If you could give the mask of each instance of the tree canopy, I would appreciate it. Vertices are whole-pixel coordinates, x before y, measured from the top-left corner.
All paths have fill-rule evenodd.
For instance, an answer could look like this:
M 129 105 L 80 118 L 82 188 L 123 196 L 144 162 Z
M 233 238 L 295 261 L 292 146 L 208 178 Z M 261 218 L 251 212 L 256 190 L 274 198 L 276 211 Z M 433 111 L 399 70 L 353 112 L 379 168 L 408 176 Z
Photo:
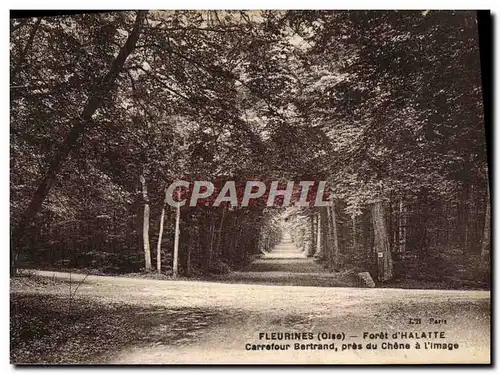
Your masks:
M 376 203 L 385 204 L 388 218 L 379 207 L 371 212 L 387 220 L 390 252 L 399 251 L 404 221 L 411 229 L 404 241 L 413 242 L 415 252 L 428 254 L 429 246 L 438 253 L 441 232 L 446 230 L 451 248 L 460 247 L 467 253 L 480 252 L 487 205 L 487 172 L 476 13 L 463 11 L 151 11 L 147 12 L 115 12 L 12 20 L 10 41 L 11 75 L 11 213 L 15 252 L 28 257 L 44 256 L 82 258 L 90 253 L 91 262 L 104 253 L 121 252 L 116 257 L 135 256 L 143 244 L 144 205 L 151 206 L 154 232 L 158 225 L 165 187 L 174 180 L 247 181 L 328 180 L 329 192 L 336 204 L 333 212 L 302 208 L 298 213 L 303 236 L 314 236 L 315 215 L 324 214 L 323 222 L 340 223 L 341 254 L 357 258 L 360 230 L 367 239 L 382 226 L 369 227 L 368 213 Z M 259 206 L 232 208 L 223 204 L 221 209 L 198 206 L 181 210 L 181 261 L 183 269 L 221 262 L 236 264 L 279 241 L 279 229 L 272 220 L 283 209 Z M 172 255 L 173 210 L 167 210 L 163 249 L 168 256 Z M 349 219 L 358 217 L 363 227 L 355 225 L 353 235 L 349 234 Z M 315 238 L 301 239 L 304 245 L 314 246 Z M 370 254 L 373 246 L 369 238 L 363 245 Z M 46 255 L 56 248 L 60 255 Z

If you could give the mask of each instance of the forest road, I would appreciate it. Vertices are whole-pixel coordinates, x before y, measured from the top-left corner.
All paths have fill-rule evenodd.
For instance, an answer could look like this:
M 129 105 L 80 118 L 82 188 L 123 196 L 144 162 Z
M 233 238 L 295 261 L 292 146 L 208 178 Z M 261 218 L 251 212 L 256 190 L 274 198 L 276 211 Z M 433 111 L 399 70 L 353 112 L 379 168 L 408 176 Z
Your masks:
M 274 363 L 367 363 L 488 363 L 490 359 L 490 291 L 425 290 L 377 288 L 370 289 L 335 287 L 287 286 L 191 281 L 171 281 L 105 276 L 89 276 L 79 288 L 77 298 L 87 298 L 101 303 L 144 308 L 148 311 L 130 316 L 136 322 L 148 319 L 155 322 L 148 325 L 147 339 L 138 341 L 132 336 L 126 346 L 95 358 L 94 363 L 119 364 Z M 272 333 L 304 333 L 301 340 L 272 340 L 280 336 Z M 424 342 L 452 344 L 452 349 L 423 349 Z M 38 271 L 39 275 L 64 279 L 69 279 L 69 273 Z M 388 339 L 364 340 L 364 333 L 387 333 Z M 60 295 L 62 289 L 58 286 L 41 290 L 25 290 L 24 292 L 40 292 Z M 322 350 L 306 348 L 311 344 L 334 344 L 336 349 Z M 388 349 L 387 343 L 410 343 L 410 349 Z M 331 339 L 318 341 L 322 334 L 342 334 L 345 340 Z M 399 333 L 417 333 L 419 337 L 391 339 L 392 334 Z M 268 265 L 257 262 L 252 270 L 268 266 L 277 266 L 274 258 Z M 312 270 L 310 261 L 302 262 L 302 270 Z M 378 349 L 366 350 L 366 343 L 377 343 Z M 72 274 L 72 281 L 83 280 L 83 275 Z M 421 332 L 432 332 L 433 338 L 422 338 Z M 432 324 L 430 320 L 446 320 L 446 324 Z M 285 350 L 267 349 L 273 343 Z M 421 349 L 415 349 L 416 341 L 421 345 Z M 352 349 L 354 343 L 362 349 Z M 253 350 L 258 346 L 264 350 Z M 435 338 L 435 331 L 441 337 Z
M 344 287 L 356 286 L 356 282 L 351 279 L 342 278 L 337 274 L 329 272 L 316 262 L 315 258 L 307 256 L 296 247 L 290 238 L 284 237 L 280 243 L 275 246 L 273 250 L 255 259 L 251 264 L 239 271 L 234 271 L 230 273 L 216 276 L 212 279 L 221 282 L 252 284 L 285 285 L 292 286 Z

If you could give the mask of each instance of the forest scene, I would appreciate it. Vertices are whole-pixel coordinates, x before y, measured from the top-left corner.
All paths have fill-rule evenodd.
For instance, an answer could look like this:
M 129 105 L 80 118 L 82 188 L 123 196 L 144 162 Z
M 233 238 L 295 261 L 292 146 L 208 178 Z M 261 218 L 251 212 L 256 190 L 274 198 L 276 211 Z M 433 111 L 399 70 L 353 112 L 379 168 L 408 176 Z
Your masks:
M 491 253 L 491 211 L 477 19 L 475 11 L 220 11 L 171 11 L 144 10 L 89 13 L 10 19 L 10 201 L 11 361 L 19 363 L 173 362 L 162 353 L 130 353 L 114 356 L 109 353 L 130 348 L 124 335 L 135 332 L 140 343 L 195 353 L 199 341 L 210 342 L 225 317 L 256 330 L 263 312 L 270 327 L 278 321 L 286 328 L 310 321 L 288 311 L 271 320 L 273 302 L 288 306 L 284 289 L 315 304 L 332 296 L 341 300 L 359 289 L 371 288 L 404 291 L 406 314 L 421 301 L 412 290 L 462 290 L 458 293 L 435 294 L 443 314 L 454 313 L 471 294 L 469 312 L 481 317 L 465 324 L 488 338 Z M 216 206 L 201 198 L 196 205 L 170 206 L 168 186 L 177 181 L 210 181 L 218 192 L 228 180 L 240 187 L 248 181 L 277 182 L 281 188 L 304 181 L 326 181 L 326 206 L 266 205 L 265 200 L 237 206 L 224 202 Z M 386 293 L 374 296 L 370 311 L 401 297 Z M 256 291 L 271 284 L 269 306 L 252 303 L 268 297 Z M 225 287 L 245 288 L 238 302 Z M 319 327 L 333 323 L 320 317 Z

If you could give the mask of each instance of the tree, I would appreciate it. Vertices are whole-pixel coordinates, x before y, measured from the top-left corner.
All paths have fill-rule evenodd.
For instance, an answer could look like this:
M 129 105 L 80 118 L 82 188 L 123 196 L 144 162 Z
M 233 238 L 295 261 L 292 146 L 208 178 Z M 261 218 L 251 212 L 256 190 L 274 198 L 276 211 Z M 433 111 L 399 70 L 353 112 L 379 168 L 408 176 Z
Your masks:
M 20 245 L 20 240 L 26 228 L 31 222 L 40 209 L 64 163 L 72 152 L 79 147 L 78 143 L 84 131 L 91 121 L 93 116 L 113 86 L 124 65 L 127 58 L 132 52 L 135 47 L 141 32 L 141 28 L 147 13 L 144 10 L 137 13 L 133 28 L 126 41 L 113 61 L 109 70 L 92 92 L 79 118 L 75 120 L 64 141 L 50 161 L 45 175 L 39 183 L 37 188 L 30 202 L 13 231 L 12 235 L 11 256 L 11 273 L 15 273 L 15 247 Z
M 140 175 L 141 193 L 144 207 L 143 212 L 143 245 L 145 257 L 145 271 L 152 271 L 151 259 L 150 246 L 149 234 L 150 212 L 149 200 L 146 182 L 144 173 Z
M 160 219 L 160 225 L 158 237 L 157 248 L 157 270 L 158 274 L 161 274 L 161 249 L 163 234 L 164 228 L 165 212 L 167 204 L 167 188 L 165 188 L 165 196 L 162 207 Z
M 180 202 L 178 202 L 176 205 L 175 231 L 174 245 L 173 262 L 173 267 L 172 265 L 173 272 L 173 276 L 175 279 L 178 275 L 178 264 L 179 248 L 180 226 L 180 206 L 181 208 Z M 178 189 L 177 191 L 177 195 L 178 201 L 180 201 L 180 191 Z
M 381 201 L 373 203 L 372 209 L 374 233 L 374 247 L 377 258 L 377 264 L 378 272 L 377 276 L 379 281 L 384 282 L 393 278 L 393 266 L 392 255 L 390 250 L 389 239 L 387 235 L 387 232 L 385 220 L 384 209 Z

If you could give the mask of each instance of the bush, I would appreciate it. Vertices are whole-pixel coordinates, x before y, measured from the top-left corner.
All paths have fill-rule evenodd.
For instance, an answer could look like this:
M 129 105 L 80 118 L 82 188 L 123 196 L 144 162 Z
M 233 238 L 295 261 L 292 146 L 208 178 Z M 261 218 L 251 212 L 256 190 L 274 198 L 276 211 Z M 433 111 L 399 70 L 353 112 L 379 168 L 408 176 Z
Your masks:
M 231 268 L 227 263 L 220 260 L 216 260 L 208 267 L 207 272 L 211 274 L 217 274 L 217 275 L 230 273 L 232 270 Z

